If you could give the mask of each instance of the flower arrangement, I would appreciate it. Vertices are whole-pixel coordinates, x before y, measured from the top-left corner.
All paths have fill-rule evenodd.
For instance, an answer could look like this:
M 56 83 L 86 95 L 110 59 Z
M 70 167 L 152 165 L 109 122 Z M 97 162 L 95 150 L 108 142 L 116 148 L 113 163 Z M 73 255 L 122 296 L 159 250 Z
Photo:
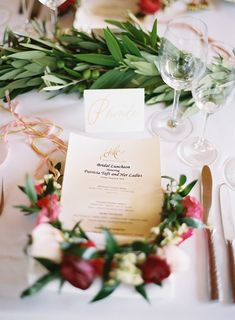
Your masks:
M 28 196 L 30 202 L 29 206 L 21 205 L 16 207 L 27 214 L 35 214 L 36 218 L 35 226 L 29 238 L 30 253 L 31 257 L 42 265 L 47 272 L 31 286 L 22 293 L 21 297 L 29 296 L 36 293 L 51 281 L 58 280 L 61 286 L 67 281 L 73 286 L 82 290 L 88 289 L 97 277 L 101 279 L 101 289 L 93 299 L 92 302 L 108 297 L 121 283 L 132 287 L 148 301 L 146 288 L 150 282 L 160 286 L 164 279 L 168 278 L 172 273 L 186 268 L 188 263 L 186 256 L 178 245 L 192 235 L 193 228 L 204 227 L 202 220 L 202 207 L 198 200 L 189 194 L 196 182 L 196 180 L 186 185 L 186 175 L 181 175 L 178 182 L 172 178 L 164 176 L 167 181 L 159 225 L 152 228 L 150 238 L 123 244 L 119 244 L 112 233 L 108 229 L 104 229 L 105 245 L 101 250 L 88 236 L 82 228 L 79 221 L 72 230 L 65 230 L 59 219 L 61 186 L 60 164 L 56 164 L 52 174 L 45 175 L 43 179 L 35 183 L 28 175 L 24 186 L 19 188 Z

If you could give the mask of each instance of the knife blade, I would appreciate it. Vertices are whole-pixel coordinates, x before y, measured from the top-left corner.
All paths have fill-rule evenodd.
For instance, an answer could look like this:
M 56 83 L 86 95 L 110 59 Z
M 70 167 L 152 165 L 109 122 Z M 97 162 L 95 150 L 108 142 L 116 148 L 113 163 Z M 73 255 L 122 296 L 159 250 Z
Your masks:
M 223 233 L 223 237 L 225 241 L 227 249 L 228 262 L 229 272 L 229 276 L 231 281 L 232 297 L 234 304 L 235 302 L 235 256 L 234 251 L 233 244 L 235 237 L 235 232 L 234 221 L 232 220 L 231 209 L 231 205 L 228 187 L 227 187 L 225 183 L 224 183 L 220 185 L 219 190 L 220 215 Z
M 208 259 L 209 266 L 208 268 L 209 278 L 210 300 L 219 300 L 218 279 L 218 274 L 217 270 L 215 250 L 214 243 L 214 234 L 215 230 L 213 229 L 207 228 L 203 230 L 205 230 L 205 234 L 207 241 L 208 255 Z M 201 176 L 201 198 L 203 209 L 203 222 L 207 225 L 210 210 L 212 202 L 212 186 L 213 188 L 211 169 L 206 165 L 202 167 Z

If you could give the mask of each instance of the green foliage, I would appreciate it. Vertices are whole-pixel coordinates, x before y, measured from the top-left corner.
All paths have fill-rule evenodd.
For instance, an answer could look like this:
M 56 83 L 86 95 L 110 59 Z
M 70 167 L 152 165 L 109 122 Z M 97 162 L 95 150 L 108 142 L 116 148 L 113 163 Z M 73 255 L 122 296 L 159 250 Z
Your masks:
M 45 36 L 45 26 L 34 20 L 34 26 L 39 34 L 39 38 L 29 37 L 15 34 L 8 29 L 5 33 L 4 40 L 4 45 L 0 47 L 0 98 L 4 98 L 7 89 L 10 93 L 12 98 L 22 93 L 35 89 L 42 91 L 60 91 L 64 93 L 76 92 L 81 96 L 85 89 L 120 88 L 127 88 L 144 87 L 146 92 L 146 103 L 151 104 L 162 102 L 168 105 L 172 103 L 173 97 L 172 89 L 165 85 L 157 69 L 156 64 L 160 39 L 157 36 L 157 20 L 153 25 L 151 32 L 146 32 L 139 27 L 129 22 L 108 21 L 122 30 L 115 33 L 108 28 L 100 35 L 95 33 L 89 34 L 72 29 L 68 34 L 58 34 L 56 43 Z M 193 104 L 188 102 L 191 98 L 190 94 L 185 96 L 182 94 L 182 100 L 185 106 L 189 107 Z

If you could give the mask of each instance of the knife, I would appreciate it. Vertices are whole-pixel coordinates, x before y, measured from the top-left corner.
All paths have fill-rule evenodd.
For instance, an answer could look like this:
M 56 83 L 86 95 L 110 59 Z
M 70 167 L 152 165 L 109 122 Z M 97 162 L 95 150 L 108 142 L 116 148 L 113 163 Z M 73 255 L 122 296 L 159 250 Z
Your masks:
M 235 262 L 234 257 L 235 259 L 233 244 L 235 236 L 235 234 L 234 221 L 232 220 L 231 211 L 231 206 L 230 199 L 228 191 L 228 187 L 224 183 L 220 185 L 219 190 L 220 215 L 221 222 L 222 226 L 223 235 L 227 248 L 228 259 L 229 269 L 229 274 L 231 282 L 232 294 L 233 302 L 235 302 Z
M 205 228 L 204 231 L 207 239 L 208 255 L 209 268 L 208 269 L 209 274 L 210 294 L 210 300 L 219 300 L 218 279 L 218 275 L 216 263 L 216 259 L 214 243 L 213 238 L 215 230 L 209 228 Z M 202 167 L 201 178 L 201 199 L 203 207 L 203 220 L 204 224 L 207 224 L 212 201 L 212 177 L 210 168 L 206 165 Z

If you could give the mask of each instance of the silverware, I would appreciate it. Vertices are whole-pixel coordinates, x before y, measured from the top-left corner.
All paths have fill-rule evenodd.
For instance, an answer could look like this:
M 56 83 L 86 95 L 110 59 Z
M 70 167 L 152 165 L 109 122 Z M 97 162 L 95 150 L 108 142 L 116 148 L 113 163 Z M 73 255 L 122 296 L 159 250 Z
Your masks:
M 2 215 L 4 207 L 4 194 L 3 179 L 2 181 L 2 185 L 0 197 L 0 217 Z
M 222 227 L 224 241 L 225 241 L 227 249 L 228 260 L 229 270 L 229 276 L 231 281 L 232 297 L 234 303 L 235 301 L 235 256 L 234 252 L 233 243 L 235 238 L 235 234 L 234 221 L 232 220 L 230 198 L 228 192 L 228 188 L 225 183 L 224 183 L 220 185 L 219 190 L 220 215 Z
M 218 275 L 216 263 L 215 249 L 214 244 L 213 238 L 215 230 L 213 229 L 207 228 L 203 230 L 205 230 L 206 240 L 207 238 L 208 256 L 209 267 L 208 271 L 209 273 L 210 295 L 210 300 L 219 300 L 218 279 Z M 201 176 L 201 199 L 203 207 L 203 221 L 206 225 L 208 222 L 208 218 L 211 206 L 212 200 L 212 177 L 210 169 L 206 164 L 202 169 Z

